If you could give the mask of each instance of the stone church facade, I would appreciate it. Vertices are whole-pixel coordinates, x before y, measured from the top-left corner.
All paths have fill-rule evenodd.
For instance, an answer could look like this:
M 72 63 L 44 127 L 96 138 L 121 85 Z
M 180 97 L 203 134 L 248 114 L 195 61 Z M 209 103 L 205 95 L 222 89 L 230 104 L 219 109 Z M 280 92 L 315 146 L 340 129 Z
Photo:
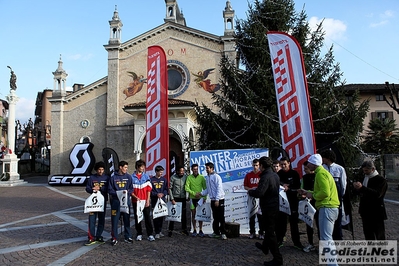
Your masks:
M 223 53 L 235 62 L 236 58 L 233 35 L 234 31 L 234 12 L 228 0 L 221 19 L 221 27 L 224 19 L 224 36 L 219 36 L 188 27 L 184 18 L 180 11 L 176 0 L 165 0 L 166 14 L 163 24 L 125 42 L 121 42 L 122 22 L 116 9 L 109 24 L 110 26 L 110 36 L 108 44 L 104 46 L 108 54 L 108 76 L 85 86 L 76 84 L 72 92 L 66 91 L 66 82 L 67 74 L 63 69 L 61 58 L 54 74 L 54 87 L 52 96 L 49 100 L 51 104 L 51 174 L 69 174 L 72 168 L 69 162 L 69 154 L 76 143 L 89 142 L 94 144 L 93 151 L 97 161 L 102 160 L 102 149 L 106 147 L 114 149 L 121 160 L 127 160 L 130 166 L 130 173 L 134 168 L 134 162 L 139 158 L 145 159 L 145 111 L 147 64 L 147 50 L 149 46 L 158 45 L 164 49 L 168 60 L 169 132 L 171 160 L 175 160 L 175 164 L 183 164 L 188 157 L 188 144 L 197 142 L 195 103 L 202 104 L 212 107 L 212 93 L 218 93 L 220 80 L 219 65 Z

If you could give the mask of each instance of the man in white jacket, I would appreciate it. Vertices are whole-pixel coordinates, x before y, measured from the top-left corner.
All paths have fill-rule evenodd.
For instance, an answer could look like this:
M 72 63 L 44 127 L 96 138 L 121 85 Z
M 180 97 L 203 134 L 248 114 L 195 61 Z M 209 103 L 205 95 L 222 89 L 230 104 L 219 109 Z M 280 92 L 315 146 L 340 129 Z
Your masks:
M 200 193 L 197 193 L 201 196 L 205 196 L 208 195 L 211 200 L 211 206 L 213 217 L 213 222 L 212 226 L 213 228 L 213 232 L 209 237 L 220 238 L 226 241 L 225 220 L 224 212 L 225 210 L 225 194 L 223 188 L 222 179 L 218 174 L 214 172 L 214 164 L 210 162 L 205 164 L 206 168 L 207 175 L 206 180 L 206 186 L 207 188 Z

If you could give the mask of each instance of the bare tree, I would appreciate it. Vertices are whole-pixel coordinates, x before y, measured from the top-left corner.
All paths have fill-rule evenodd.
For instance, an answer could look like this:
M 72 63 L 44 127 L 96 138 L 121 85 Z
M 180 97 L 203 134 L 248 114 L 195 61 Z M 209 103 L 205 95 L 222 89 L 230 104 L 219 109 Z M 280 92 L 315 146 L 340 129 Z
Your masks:
M 388 105 L 399 114 L 399 89 L 395 87 L 393 83 L 391 84 L 388 83 L 390 82 L 385 82 L 385 88 L 389 93 L 389 98 L 385 97 L 385 100 Z

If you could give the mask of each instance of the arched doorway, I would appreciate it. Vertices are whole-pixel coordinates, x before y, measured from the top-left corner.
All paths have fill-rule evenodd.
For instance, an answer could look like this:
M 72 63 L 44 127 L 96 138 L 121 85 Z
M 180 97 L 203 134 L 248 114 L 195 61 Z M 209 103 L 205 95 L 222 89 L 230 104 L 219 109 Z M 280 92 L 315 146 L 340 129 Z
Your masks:
M 170 171 L 170 175 L 174 174 L 175 168 L 179 165 L 183 165 L 184 167 L 184 154 L 182 150 L 182 144 L 179 136 L 173 129 L 169 129 L 169 151 Z M 144 138 L 141 147 L 142 145 L 142 151 L 143 151 L 140 156 L 141 159 L 146 160 L 146 153 L 145 155 L 146 147 L 146 139 Z
M 184 167 L 184 154 L 182 150 L 182 144 L 178 135 L 176 132 L 170 129 L 169 132 L 169 146 L 170 154 L 169 152 L 170 160 L 170 168 L 171 170 L 170 175 L 174 174 L 174 173 L 176 166 L 180 166 L 183 165 Z

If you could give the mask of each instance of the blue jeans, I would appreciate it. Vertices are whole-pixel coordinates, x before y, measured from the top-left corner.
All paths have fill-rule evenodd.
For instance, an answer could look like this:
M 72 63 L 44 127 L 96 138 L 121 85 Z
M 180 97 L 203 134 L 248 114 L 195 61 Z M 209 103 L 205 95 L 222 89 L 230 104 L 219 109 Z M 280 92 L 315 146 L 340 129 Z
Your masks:
M 338 216 L 338 208 L 329 208 L 321 207 L 319 210 L 319 222 L 320 240 L 333 240 L 332 235 L 334 227 L 335 220 L 337 220 Z
M 334 227 L 334 224 L 338 217 L 338 212 L 339 212 L 338 208 L 330 208 L 322 207 L 318 210 L 319 214 L 319 222 L 320 240 L 331 240 L 332 242 L 333 238 L 332 235 Z M 336 264 L 326 264 L 329 265 L 338 265 Z
M 120 202 L 117 198 L 113 197 L 111 199 L 111 221 L 112 229 L 111 233 L 112 239 L 118 239 L 118 227 L 119 217 L 122 216 L 123 223 L 124 227 L 124 238 L 127 239 L 132 237 L 130 225 L 130 214 L 120 212 Z M 130 205 L 129 208 L 130 210 Z
M 104 204 L 104 212 L 95 212 L 89 213 L 89 225 L 88 238 L 91 240 L 95 240 L 101 237 L 104 230 L 105 221 L 106 211 L 106 201 Z M 98 216 L 97 232 L 95 229 L 96 229 L 96 221 Z

